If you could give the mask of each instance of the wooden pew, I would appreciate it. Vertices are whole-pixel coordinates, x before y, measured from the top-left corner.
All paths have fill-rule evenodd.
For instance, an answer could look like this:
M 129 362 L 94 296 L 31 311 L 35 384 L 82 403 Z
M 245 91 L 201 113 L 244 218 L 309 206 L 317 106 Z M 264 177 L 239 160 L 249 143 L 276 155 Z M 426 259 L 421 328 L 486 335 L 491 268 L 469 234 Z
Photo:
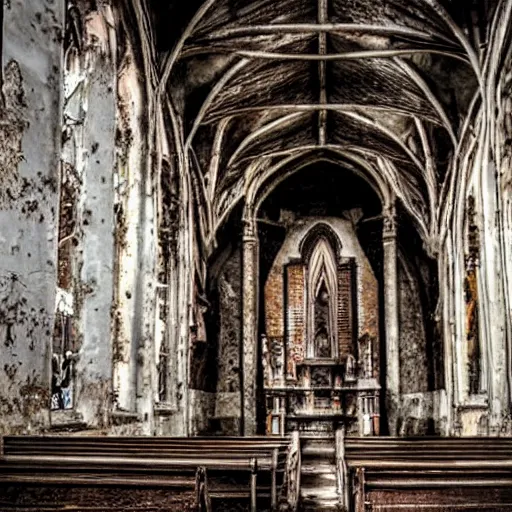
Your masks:
M 14 436 L 4 438 L 2 456 L 0 463 L 0 482 L 8 483 L 27 484 L 31 481 L 43 484 L 62 485 L 68 475 L 74 485 L 142 485 L 161 488 L 186 489 L 196 496 L 194 507 L 199 507 L 199 501 L 246 499 L 250 496 L 251 510 L 257 510 L 257 497 L 267 497 L 272 510 L 277 510 L 278 490 L 283 481 L 284 466 L 289 439 L 283 438 L 160 438 L 144 437 L 123 438 L 103 437 Z M 199 498 L 198 486 L 208 490 L 207 497 Z M 203 472 L 205 483 L 197 484 L 197 471 Z
M 494 438 L 345 438 L 344 453 L 352 495 L 348 508 L 356 512 L 373 511 L 413 510 L 420 509 L 424 512 L 484 510 L 491 511 L 512 511 L 512 439 Z

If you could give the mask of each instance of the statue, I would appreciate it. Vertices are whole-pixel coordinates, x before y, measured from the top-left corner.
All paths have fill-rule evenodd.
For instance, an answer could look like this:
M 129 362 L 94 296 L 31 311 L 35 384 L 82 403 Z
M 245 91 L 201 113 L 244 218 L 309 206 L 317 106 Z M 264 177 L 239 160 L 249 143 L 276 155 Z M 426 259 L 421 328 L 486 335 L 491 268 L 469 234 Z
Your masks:
M 277 384 L 282 384 L 284 381 L 283 375 L 284 369 L 284 350 L 281 342 L 277 338 L 270 339 L 263 333 L 261 337 L 262 343 L 262 361 L 264 380 L 264 384 L 267 388 Z
M 348 354 L 346 359 L 345 368 L 345 382 L 355 382 L 356 380 L 356 364 L 354 356 L 352 354 Z
M 64 355 L 54 353 L 52 356 L 52 377 L 51 381 L 52 401 L 52 409 L 68 409 L 72 407 L 72 365 L 78 356 L 67 350 Z
M 315 353 L 316 357 L 323 358 L 327 358 L 331 356 L 331 349 L 329 340 L 326 332 L 322 329 L 316 334 L 315 339 Z
M 328 358 L 332 357 L 332 351 L 331 340 L 332 334 L 331 330 L 334 323 L 332 316 L 331 302 L 331 298 L 327 289 L 326 283 L 322 282 L 314 303 L 314 327 L 315 331 L 314 344 L 314 354 L 316 358 Z
M 271 347 L 271 356 L 272 376 L 274 381 L 281 385 L 284 381 L 284 352 L 282 344 L 278 339 L 273 339 Z
M 271 363 L 271 356 L 269 348 L 269 341 L 266 335 L 262 334 L 261 338 L 262 354 L 262 361 L 264 381 L 264 387 L 270 387 L 273 383 Z

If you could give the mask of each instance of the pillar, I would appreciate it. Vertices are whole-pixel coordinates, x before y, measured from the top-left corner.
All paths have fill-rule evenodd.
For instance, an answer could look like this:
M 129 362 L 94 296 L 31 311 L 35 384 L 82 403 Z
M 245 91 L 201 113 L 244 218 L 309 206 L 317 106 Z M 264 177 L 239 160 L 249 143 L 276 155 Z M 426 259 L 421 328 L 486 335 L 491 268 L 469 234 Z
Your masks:
M 389 429 L 390 435 L 396 435 L 400 395 L 400 371 L 399 348 L 399 312 L 398 289 L 397 258 L 397 238 L 396 215 L 394 203 L 386 209 L 383 219 L 383 260 L 384 294 L 385 333 L 386 341 L 386 405 Z
M 258 260 L 259 248 L 256 223 L 254 216 L 247 216 L 244 220 L 243 240 L 242 277 L 242 309 L 243 313 L 242 328 L 242 348 L 241 352 L 242 360 L 241 394 L 242 398 L 242 427 L 243 435 L 247 436 L 256 435 L 257 374 L 258 334 L 258 299 L 259 269 Z

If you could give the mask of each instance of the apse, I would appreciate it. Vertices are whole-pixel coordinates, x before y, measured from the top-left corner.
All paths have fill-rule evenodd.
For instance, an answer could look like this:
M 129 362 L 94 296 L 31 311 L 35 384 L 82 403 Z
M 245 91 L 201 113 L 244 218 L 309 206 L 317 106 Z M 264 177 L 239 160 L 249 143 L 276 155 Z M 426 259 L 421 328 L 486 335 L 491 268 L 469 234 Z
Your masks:
M 291 429 L 330 432 L 341 423 L 346 423 L 347 432 L 378 432 L 380 428 L 380 317 L 379 281 L 358 234 L 361 225 L 381 224 L 381 199 L 364 179 L 338 164 L 323 159 L 305 167 L 280 183 L 266 198 L 257 214 L 260 249 L 260 302 L 259 325 L 262 355 L 260 397 L 259 424 L 263 423 L 267 434 L 285 433 Z M 376 269 L 379 262 L 374 257 Z

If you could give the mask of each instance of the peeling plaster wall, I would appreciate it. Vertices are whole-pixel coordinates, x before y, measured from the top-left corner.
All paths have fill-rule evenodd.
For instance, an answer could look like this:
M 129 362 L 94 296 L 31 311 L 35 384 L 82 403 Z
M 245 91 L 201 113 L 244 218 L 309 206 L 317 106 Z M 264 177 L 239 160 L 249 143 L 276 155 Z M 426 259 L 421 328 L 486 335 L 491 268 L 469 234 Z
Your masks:
M 147 72 L 140 50 L 142 34 L 134 31 L 127 10 L 122 11 L 119 36 L 122 40 L 122 51 L 119 56 L 117 90 L 117 123 L 116 139 L 118 164 L 115 182 L 116 192 L 116 248 L 117 256 L 116 285 L 114 305 L 115 324 L 114 331 L 114 383 L 115 409 L 135 414 L 143 423 L 143 430 L 146 435 L 154 432 L 153 414 L 156 379 L 156 359 L 154 343 L 156 322 L 157 262 L 156 246 L 157 226 L 155 211 L 156 194 L 153 127 L 154 102 L 153 93 L 148 89 Z
M 237 247 L 225 263 L 218 280 L 219 306 L 219 344 L 217 361 L 218 375 L 217 390 L 215 408 L 215 418 L 240 418 L 241 412 L 240 379 L 240 354 L 242 321 L 241 314 L 242 275 L 241 248 Z M 239 431 L 234 432 L 224 432 L 235 436 Z
M 398 264 L 399 298 L 400 370 L 400 388 L 402 394 L 428 392 L 428 370 L 426 340 L 422 308 L 418 288 L 419 284 L 407 267 L 407 263 L 400 257 Z
M 0 281 L 0 331 L 3 335 L 1 383 L 6 392 L 0 399 L 2 418 L 10 417 L 1 427 L 3 431 L 37 431 L 47 427 L 80 421 L 99 432 L 149 433 L 152 429 L 152 388 L 154 372 L 152 355 L 154 255 L 152 182 L 146 171 L 144 108 L 143 80 L 133 52 L 118 61 L 116 39 L 122 37 L 121 10 L 112 10 L 108 2 L 101 3 L 92 11 L 80 2 L 69 15 L 72 21 L 67 28 L 76 32 L 64 39 L 65 5 L 48 1 L 36 8 L 12 1 L 6 9 L 3 51 L 5 105 L 0 109 L 0 161 L 2 165 L 0 201 L 0 229 L 2 251 Z M 74 304 L 74 344 L 79 347 L 74 373 L 76 385 L 73 410 L 49 413 L 50 363 L 55 305 L 59 200 L 59 157 L 77 178 L 75 213 L 76 224 L 71 237 L 74 247 L 68 263 L 72 273 Z M 122 362 L 128 367 L 127 377 L 115 367 L 122 409 L 135 412 L 142 410 L 146 421 L 141 425 L 136 415 L 111 417 L 113 401 L 113 365 Z M 75 42 L 73 48 L 65 47 L 66 78 L 62 71 L 63 40 Z M 114 211 L 122 203 L 126 222 L 114 221 Z M 60 157 L 61 129 L 65 146 Z M 129 353 L 124 360 L 118 346 Z M 114 315 L 126 322 L 111 322 Z M 120 284 L 114 295 L 116 280 Z
M 137 213 L 141 207 L 141 155 L 136 150 L 142 143 L 142 136 L 137 120 L 142 114 L 143 102 L 140 79 L 132 50 L 128 46 L 118 78 L 118 101 L 119 131 L 118 142 L 123 144 L 118 162 L 117 181 L 119 200 L 116 230 L 118 253 L 117 299 L 115 305 L 118 324 L 116 330 L 114 344 L 114 390 L 118 407 L 127 411 L 135 411 L 136 381 L 136 345 L 134 341 L 134 327 L 137 320 L 136 305 L 137 273 L 139 262 L 141 219 Z
M 82 192 L 79 213 L 82 235 L 81 242 L 80 295 L 80 334 L 82 342 L 76 369 L 77 377 L 77 410 L 89 426 L 106 425 L 111 407 L 112 387 L 111 381 L 112 369 L 111 308 L 113 293 L 113 262 L 114 258 L 113 221 L 114 196 L 113 175 L 115 164 L 116 95 L 115 90 L 116 77 L 115 66 L 116 50 L 114 37 L 112 12 L 106 4 L 100 11 L 88 13 L 85 18 L 86 39 L 85 115 L 83 126 L 83 139 L 84 165 L 82 173 Z
M 2 362 L 0 370 L 0 432 L 30 432 L 49 426 L 50 356 L 56 288 L 58 178 L 60 155 L 62 37 L 64 22 L 64 2 L 52 0 L 29 2 L 22 0 L 11 0 L 4 8 L 3 48 L 2 65 L 5 80 L 3 91 L 6 100 L 0 111 L 0 156 L 1 171 L 0 220 L 0 358 Z
M 156 284 L 155 267 L 156 257 L 154 205 L 154 189 L 153 179 L 148 166 L 147 119 L 149 108 L 143 82 L 143 73 L 134 50 L 134 34 L 125 41 L 124 53 L 120 57 L 117 93 L 118 122 L 117 135 L 118 164 L 115 184 L 117 188 L 116 208 L 117 280 L 114 304 L 115 314 L 114 341 L 114 383 L 115 405 L 118 410 L 135 413 L 145 418 L 144 428 L 146 433 L 152 432 L 153 404 L 156 367 L 154 349 Z

